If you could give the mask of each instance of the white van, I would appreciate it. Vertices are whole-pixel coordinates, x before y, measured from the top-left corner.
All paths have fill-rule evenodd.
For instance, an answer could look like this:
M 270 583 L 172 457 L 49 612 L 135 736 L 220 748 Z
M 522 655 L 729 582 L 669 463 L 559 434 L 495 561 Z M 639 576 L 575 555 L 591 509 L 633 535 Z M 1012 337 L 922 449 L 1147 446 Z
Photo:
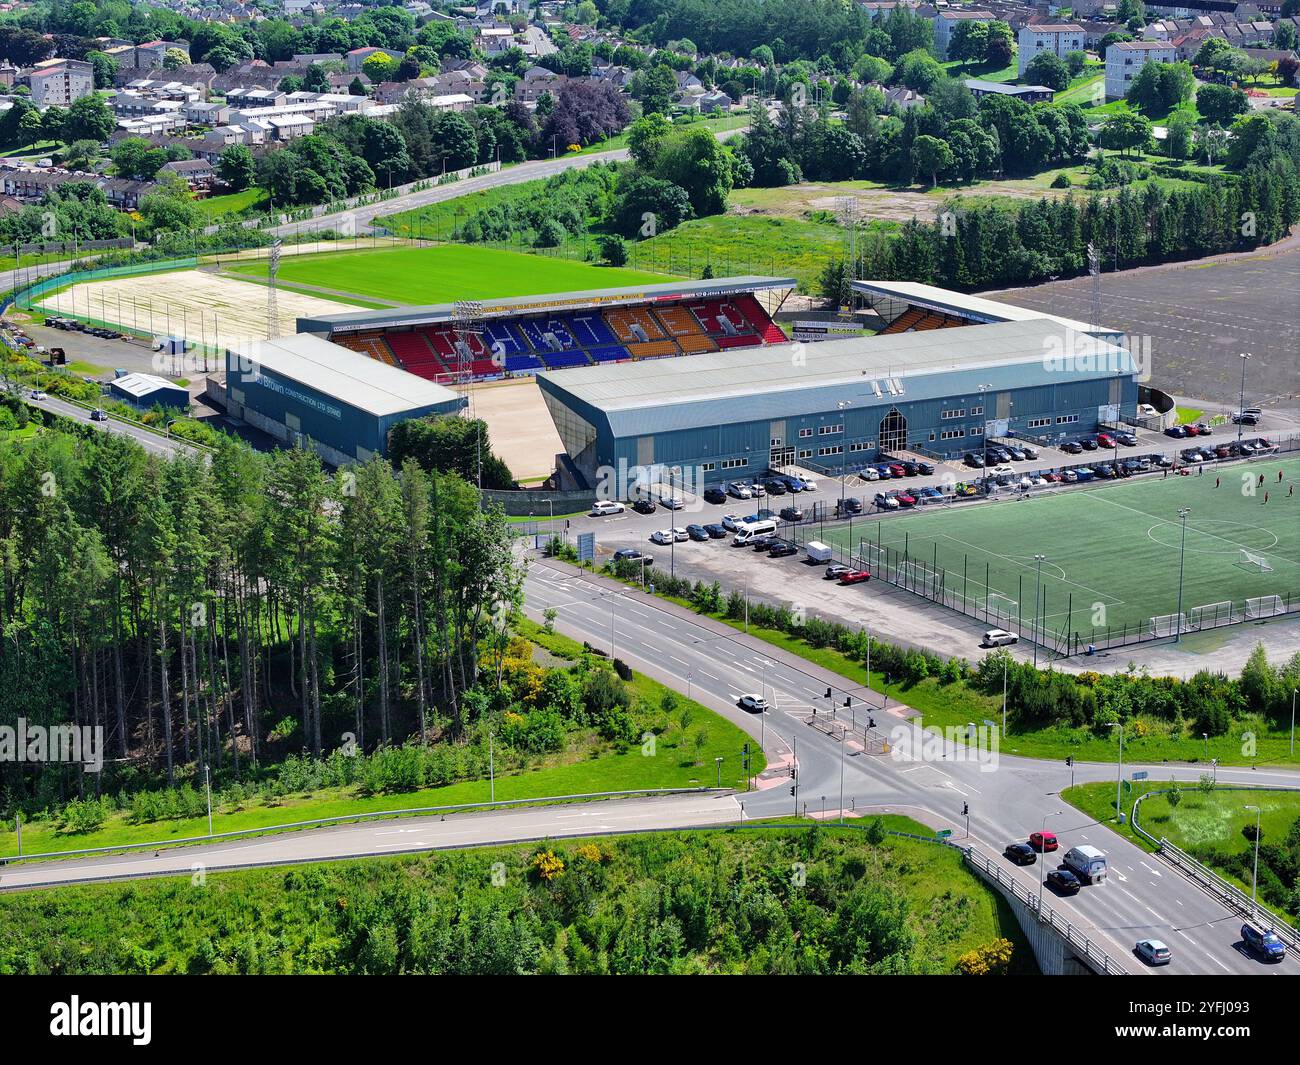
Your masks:
M 815 562 L 823 564 L 831 561 L 833 557 L 833 551 L 829 546 L 817 541 L 811 541 L 806 544 L 805 548 L 808 558 Z
M 733 546 L 740 546 L 750 543 L 758 537 L 775 534 L 777 527 L 776 522 L 770 519 L 765 519 L 744 524 L 737 531 L 733 540 Z
M 1084 884 L 1093 884 L 1104 880 L 1107 875 L 1107 863 L 1104 854 L 1096 847 L 1084 845 L 1071 848 L 1063 858 L 1064 865 L 1078 877 Z

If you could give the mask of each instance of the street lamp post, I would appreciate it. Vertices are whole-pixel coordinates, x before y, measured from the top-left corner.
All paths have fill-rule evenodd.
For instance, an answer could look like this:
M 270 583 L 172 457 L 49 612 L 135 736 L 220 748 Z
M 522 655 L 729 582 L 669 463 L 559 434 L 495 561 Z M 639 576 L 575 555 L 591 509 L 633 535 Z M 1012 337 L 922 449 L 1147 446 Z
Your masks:
M 1297 689 L 1293 688 L 1293 693 L 1291 713 L 1291 725 L 1290 754 L 1294 758 L 1295 748 L 1295 726 Z
M 1244 394 L 1247 364 L 1252 356 L 1250 352 L 1243 352 L 1238 356 L 1241 360 L 1241 379 L 1239 399 L 1238 426 L 1237 442 L 1239 451 L 1243 433 L 1243 427 L 1242 418 L 1244 414 Z
M 1183 620 L 1182 615 L 1182 606 L 1183 602 L 1185 549 L 1187 518 L 1190 513 L 1190 508 L 1184 507 L 1179 509 L 1178 513 L 1181 523 L 1180 557 L 1177 603 L 1177 610 L 1175 620 L 1175 643 L 1180 643 Z
M 206 762 L 204 765 L 205 789 L 207 802 L 207 816 L 208 820 L 209 836 L 213 836 L 212 808 L 209 766 Z
M 840 808 L 839 823 L 842 825 L 844 821 L 844 766 L 846 755 L 846 743 L 847 745 L 846 727 L 841 724 L 841 745 L 840 778 L 839 784 L 840 788 Z
M 1041 919 L 1043 889 L 1044 883 L 1045 850 L 1040 855 L 1039 865 L 1040 879 L 1038 901 L 1038 911 Z M 1059 810 L 1044 815 L 1042 825 L 1040 832 L 1040 837 L 1045 831 L 1047 820 L 1051 817 L 1060 815 L 1063 811 Z
M 1117 767 L 1117 779 L 1116 804 L 1118 823 L 1123 824 L 1126 819 L 1121 807 L 1122 766 L 1124 739 L 1124 722 L 1111 722 L 1108 727 L 1119 727 L 1119 753 Z
M 1004 739 L 1007 731 L 1007 697 L 1008 689 L 1007 685 L 1008 667 L 1010 655 L 1005 650 L 1002 652 L 1004 661 L 1004 678 L 1002 708 L 1002 732 Z
M 1041 594 L 1041 570 L 1043 562 L 1046 561 L 1046 556 L 1041 554 L 1034 555 L 1037 567 L 1034 625 L 1034 652 L 1033 663 L 1036 669 L 1039 642 L 1041 634 L 1040 629 Z

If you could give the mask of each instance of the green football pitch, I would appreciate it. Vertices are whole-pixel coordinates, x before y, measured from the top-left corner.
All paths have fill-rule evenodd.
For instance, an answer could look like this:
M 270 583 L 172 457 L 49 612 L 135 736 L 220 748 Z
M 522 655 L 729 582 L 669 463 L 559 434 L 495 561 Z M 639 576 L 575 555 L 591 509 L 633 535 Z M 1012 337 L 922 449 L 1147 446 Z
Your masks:
M 665 275 L 596 266 L 582 262 L 466 245 L 443 245 L 353 250 L 283 257 L 277 276 L 284 283 L 316 286 L 333 293 L 370 297 L 407 304 L 437 304 L 463 299 L 501 298 L 661 283 L 673 280 Z M 267 276 L 266 261 L 253 261 L 227 266 L 227 272 L 262 278 Z
M 810 529 L 803 536 L 853 550 L 879 576 L 942 601 L 965 603 L 966 611 L 1025 633 L 1031 633 L 1037 593 L 1043 632 L 1085 643 L 1150 628 L 1150 619 L 1177 612 L 1181 553 L 1184 562 L 1182 609 L 1193 620 L 1224 619 L 1230 602 L 1236 618 L 1244 613 L 1246 600 L 1274 596 L 1300 601 L 1300 484 L 1299 457 L 1207 469 L 1203 475 L 1149 477 L 1021 499 L 927 508 L 907 515 L 857 521 Z M 1266 616 L 1275 603 L 1268 601 L 1251 606 L 1252 616 Z M 1179 511 L 1188 508 L 1184 551 Z M 1043 555 L 1039 593 L 1037 555 Z

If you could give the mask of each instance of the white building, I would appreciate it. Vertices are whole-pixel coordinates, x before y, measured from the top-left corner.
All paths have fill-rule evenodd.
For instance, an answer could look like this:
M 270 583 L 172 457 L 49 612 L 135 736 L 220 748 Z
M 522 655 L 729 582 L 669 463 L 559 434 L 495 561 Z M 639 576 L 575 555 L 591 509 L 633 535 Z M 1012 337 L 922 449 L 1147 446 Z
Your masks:
M 1174 44 L 1164 41 L 1130 41 L 1115 43 L 1109 46 L 1105 56 L 1105 93 L 1108 101 L 1124 98 L 1134 78 L 1147 62 L 1172 63 L 1177 61 L 1177 50 Z
M 939 55 L 945 59 L 949 58 L 948 49 L 953 30 L 959 22 L 964 21 L 987 23 L 995 19 L 994 13 L 986 10 L 961 8 L 957 9 L 940 8 L 933 23 L 935 47 Z
M 53 106 L 67 107 L 77 100 L 92 94 L 94 90 L 92 65 L 85 62 L 66 60 L 43 64 L 29 74 L 32 102 L 41 109 Z
M 1082 27 L 1072 23 L 1053 23 L 1047 24 L 1026 25 L 1020 29 L 1018 36 L 1018 75 L 1023 77 L 1029 64 L 1037 55 L 1047 51 L 1063 59 L 1070 51 L 1082 51 L 1085 46 L 1085 32 Z

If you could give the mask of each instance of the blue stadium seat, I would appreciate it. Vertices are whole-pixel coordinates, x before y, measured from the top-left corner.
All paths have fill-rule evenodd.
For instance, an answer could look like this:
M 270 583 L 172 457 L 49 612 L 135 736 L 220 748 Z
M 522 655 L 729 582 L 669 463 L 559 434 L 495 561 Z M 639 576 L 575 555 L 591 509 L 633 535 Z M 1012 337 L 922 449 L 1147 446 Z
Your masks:
M 605 362 L 624 361 L 630 359 L 630 354 L 625 347 L 614 345 L 591 348 L 589 353 L 595 362 Z
M 598 315 L 593 313 L 588 315 L 570 317 L 571 329 L 579 344 L 590 349 L 617 344 L 617 339 L 603 319 Z
M 545 368 L 537 356 L 530 354 L 507 355 L 505 361 L 505 369 L 509 372 L 523 372 Z
M 522 353 L 526 350 L 518 335 L 510 327 L 509 322 L 499 321 L 492 321 L 487 324 L 485 331 L 489 349 L 496 350 L 495 345 L 499 343 L 503 352 L 508 356 Z
M 564 352 L 541 352 L 542 360 L 548 368 L 555 369 L 586 365 L 591 365 L 587 353 L 580 351 L 566 351 Z

